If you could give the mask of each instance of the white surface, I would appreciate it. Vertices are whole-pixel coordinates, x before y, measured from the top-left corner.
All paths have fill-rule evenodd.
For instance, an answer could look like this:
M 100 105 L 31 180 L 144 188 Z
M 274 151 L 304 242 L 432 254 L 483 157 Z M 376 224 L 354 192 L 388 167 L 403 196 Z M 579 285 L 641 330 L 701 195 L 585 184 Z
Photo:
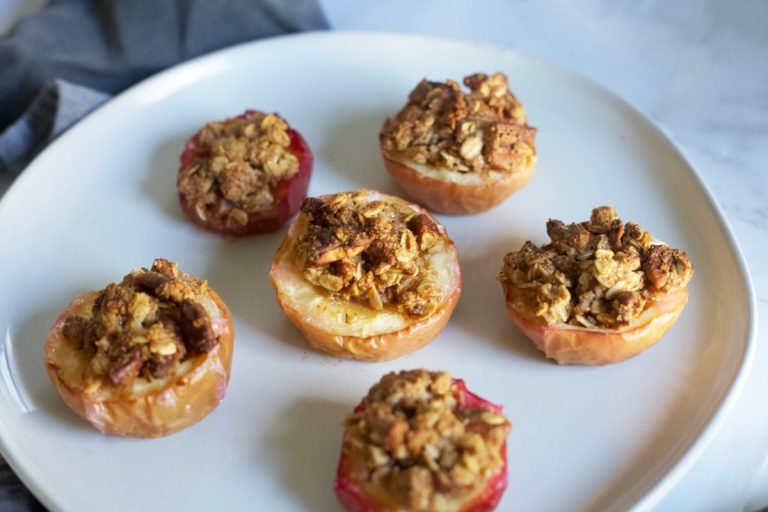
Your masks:
M 115 99 L 64 135 L 27 169 L 0 205 L 0 245 L 25 249 L 0 254 L 0 315 L 8 363 L 0 389 L 0 438 L 11 461 L 48 504 L 79 511 L 101 509 L 105 501 L 124 510 L 173 508 L 187 510 L 232 509 L 254 503 L 269 503 L 272 510 L 338 510 L 331 489 L 344 415 L 379 376 L 388 370 L 418 367 L 443 368 L 465 379 L 474 391 L 504 405 L 515 426 L 509 442 L 510 484 L 500 510 L 623 510 L 641 498 L 643 507 L 653 505 L 700 453 L 723 415 L 716 413 L 740 372 L 747 347 L 750 304 L 732 244 L 699 182 L 680 155 L 659 132 L 617 98 L 569 72 L 501 50 L 446 41 L 391 37 L 320 34 L 271 41 L 228 51 L 156 77 Z M 229 241 L 198 230 L 182 218 L 175 196 L 176 162 L 184 140 L 206 121 L 232 115 L 251 107 L 276 109 L 304 134 L 315 152 L 316 166 L 310 190 L 313 195 L 366 186 L 394 192 L 378 153 L 376 136 L 383 117 L 399 108 L 411 88 L 421 77 L 456 77 L 477 69 L 500 69 L 510 74 L 513 90 L 525 102 L 531 123 L 539 128 L 539 167 L 532 181 L 504 205 L 484 215 L 442 218 L 460 251 L 466 289 L 454 317 L 437 342 L 406 358 L 382 365 L 341 361 L 312 352 L 280 312 L 265 274 L 280 234 Z M 42 343 L 47 328 L 73 295 L 98 287 L 159 255 L 177 260 L 184 269 L 208 279 L 234 311 L 237 336 L 232 381 L 227 399 L 213 415 L 197 426 L 166 439 L 141 441 L 104 437 L 83 425 L 61 402 L 42 371 Z M 528 238 L 542 242 L 546 218 L 584 219 L 594 205 L 608 203 L 667 242 L 686 248 L 698 267 L 686 312 L 661 343 L 636 359 L 607 368 L 559 367 L 547 361 L 518 334 L 504 314 L 500 286 L 494 281 L 504 253 Z M 302 66 L 283 66 L 294 55 L 302 55 Z M 274 69 L 279 79 L 263 80 L 264 69 Z

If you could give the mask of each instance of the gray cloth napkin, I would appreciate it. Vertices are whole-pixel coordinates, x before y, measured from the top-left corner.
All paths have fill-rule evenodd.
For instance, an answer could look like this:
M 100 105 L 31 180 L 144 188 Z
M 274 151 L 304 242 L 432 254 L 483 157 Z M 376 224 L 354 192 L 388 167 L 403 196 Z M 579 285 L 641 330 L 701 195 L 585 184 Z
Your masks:
M 136 82 L 169 66 L 198 55 L 241 42 L 298 31 L 328 29 L 327 23 L 317 0 L 52 0 L 39 12 L 20 21 L 8 36 L 0 38 L 0 173 L 19 173 L 48 142 L 117 93 Z M 24 487 L 0 456 L 0 512 L 25 512 L 45 510 Z
M 317 0 L 52 0 L 43 9 L 19 22 L 7 37 L 0 38 L 0 172 L 18 173 L 53 138 L 107 99 L 134 83 L 169 66 L 215 49 L 250 40 L 293 32 L 329 28 Z
M 0 512 L 45 512 L 46 510 L 26 489 L 18 480 L 15 475 L 0 456 Z
M 108 94 L 56 78 L 52 83 L 40 91 L 26 110 L 13 124 L 0 133 L 0 172 L 6 170 L 17 175 L 35 155 L 50 141 L 109 98 Z

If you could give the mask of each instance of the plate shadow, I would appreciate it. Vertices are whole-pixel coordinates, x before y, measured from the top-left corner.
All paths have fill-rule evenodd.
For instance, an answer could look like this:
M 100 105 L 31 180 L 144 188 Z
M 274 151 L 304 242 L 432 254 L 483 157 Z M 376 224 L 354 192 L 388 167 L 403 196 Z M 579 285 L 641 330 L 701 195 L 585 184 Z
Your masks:
M 351 410 L 351 406 L 322 399 L 304 397 L 295 401 L 275 415 L 267 431 L 266 438 L 260 441 L 260 446 L 267 446 L 273 461 L 272 465 L 284 486 L 300 499 L 306 510 L 336 512 L 343 510 L 337 501 L 333 491 L 333 483 L 336 473 L 343 431 L 342 423 L 345 417 Z
M 370 188 L 386 193 L 398 195 L 399 192 L 384 166 L 378 143 L 378 135 L 382 124 L 388 115 L 395 113 L 382 107 L 367 111 L 351 112 L 347 115 L 340 117 L 338 122 L 329 124 L 327 141 L 320 149 L 320 154 L 325 162 L 331 167 L 353 183 L 356 188 Z
M 170 217 L 183 222 L 188 222 L 179 204 L 176 180 L 179 169 L 179 157 L 189 136 L 188 134 L 168 139 L 154 148 L 148 167 L 147 174 L 141 185 L 141 189 L 162 212 Z
M 481 255 L 471 258 L 460 257 L 463 281 L 462 295 L 451 322 L 454 326 L 468 332 L 472 338 L 492 344 L 521 358 L 537 363 L 546 364 L 550 363 L 514 325 L 507 315 L 504 305 L 504 298 L 500 283 L 495 278 L 502 267 L 504 254 L 520 248 L 525 241 L 518 238 L 508 238 L 498 241 L 485 249 Z
M 238 320 L 244 320 L 254 329 L 265 333 L 267 337 L 250 341 L 262 343 L 273 343 L 275 339 L 300 351 L 315 353 L 310 347 L 299 331 L 291 324 L 276 301 L 274 289 L 268 277 L 274 255 L 288 228 L 284 228 L 275 233 L 225 240 L 223 239 L 205 274 L 211 286 L 221 296 Z
M 699 435 L 690 435 L 702 429 L 701 425 L 707 423 L 711 420 L 703 421 L 701 415 L 697 421 L 690 418 L 688 409 L 678 406 L 679 402 L 691 398 L 683 394 L 668 407 L 665 419 L 659 423 L 647 439 L 646 445 L 629 456 L 625 454 L 615 454 L 623 459 L 624 465 L 615 472 L 612 479 L 606 481 L 602 491 L 595 494 L 591 502 L 587 503 L 582 510 L 589 512 L 597 512 L 605 510 L 616 510 L 620 502 L 624 501 L 629 493 L 633 491 L 638 498 L 651 492 L 659 482 L 663 481 L 672 469 L 686 453 L 690 453 L 692 443 L 699 439 Z M 659 446 L 665 446 L 670 448 L 659 458 Z M 707 369 L 696 369 L 691 374 L 700 374 Z M 680 425 L 688 425 L 687 431 L 681 432 Z M 679 441 L 680 437 L 689 439 L 687 444 Z M 699 363 L 703 368 L 707 363 Z M 643 475 L 639 482 L 638 475 Z M 655 474 L 655 478 L 647 477 Z M 692 364 L 690 359 L 686 364 Z

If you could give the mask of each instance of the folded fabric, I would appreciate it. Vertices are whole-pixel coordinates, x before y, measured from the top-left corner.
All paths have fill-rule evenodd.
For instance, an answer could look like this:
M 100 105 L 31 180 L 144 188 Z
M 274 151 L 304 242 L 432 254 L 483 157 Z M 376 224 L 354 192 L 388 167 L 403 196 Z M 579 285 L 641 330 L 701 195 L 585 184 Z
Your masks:
M 19 22 L 9 35 L 0 39 L 0 172 L 18 173 L 48 142 L 110 97 L 136 82 L 169 66 L 207 52 L 241 42 L 298 31 L 329 28 L 317 0 L 52 0 L 43 9 Z M 22 485 L 0 457 L 0 512 L 36 512 L 45 510 Z
M 241 42 L 298 31 L 326 29 L 327 24 L 317 0 L 130 0 L 52 0 L 38 12 L 20 21 L 7 37 L 0 38 L 0 172 L 19 172 L 40 149 L 63 130 L 108 98 L 136 82 L 169 66 L 207 52 Z
M 47 143 L 109 98 L 107 94 L 61 80 L 55 80 L 52 84 L 41 90 L 27 109 L 13 124 L 0 133 L 0 170 L 4 168 L 14 174 L 18 174 L 33 156 L 37 154 Z
M 45 512 L 45 508 L 28 492 L 2 458 L 0 456 L 0 512 Z

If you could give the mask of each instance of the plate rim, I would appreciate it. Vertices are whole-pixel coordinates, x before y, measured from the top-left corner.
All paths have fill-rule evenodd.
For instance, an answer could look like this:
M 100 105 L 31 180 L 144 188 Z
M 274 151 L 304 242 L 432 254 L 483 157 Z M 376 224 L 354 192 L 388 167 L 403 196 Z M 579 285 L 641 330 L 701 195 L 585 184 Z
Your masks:
M 639 490 L 631 505 L 631 510 L 650 510 L 660 503 L 690 470 L 701 457 L 731 413 L 746 384 L 756 354 L 758 317 L 756 296 L 752 277 L 742 249 L 726 216 L 709 187 L 669 130 L 658 124 L 627 100 L 604 85 L 568 67 L 545 58 L 525 53 L 509 47 L 458 38 L 392 31 L 318 30 L 276 36 L 244 42 L 209 52 L 169 67 L 141 80 L 108 100 L 46 146 L 27 166 L 12 183 L 0 200 L 0 216 L 10 202 L 8 198 L 13 197 L 29 178 L 29 168 L 53 149 L 78 136 L 84 125 L 95 122 L 118 101 L 129 101 L 133 95 L 142 94 L 141 89 L 149 88 L 153 83 L 166 81 L 168 77 L 222 58 L 229 54 L 257 46 L 279 45 L 287 41 L 306 39 L 408 39 L 414 42 L 459 44 L 482 51 L 503 54 L 553 69 L 585 84 L 615 102 L 654 128 L 660 138 L 686 166 L 686 170 L 703 192 L 704 197 L 720 225 L 740 274 L 740 290 L 745 296 L 747 304 L 746 337 L 740 362 L 724 394 L 702 420 L 702 425 L 686 444 L 681 454 L 659 471 L 659 475 Z M 49 510 L 64 510 L 47 489 L 43 488 L 15 451 L 10 440 L 6 440 L 0 431 L 0 452 L 8 465 L 30 491 Z M 3 344 L 1 364 L 8 364 L 7 353 Z

